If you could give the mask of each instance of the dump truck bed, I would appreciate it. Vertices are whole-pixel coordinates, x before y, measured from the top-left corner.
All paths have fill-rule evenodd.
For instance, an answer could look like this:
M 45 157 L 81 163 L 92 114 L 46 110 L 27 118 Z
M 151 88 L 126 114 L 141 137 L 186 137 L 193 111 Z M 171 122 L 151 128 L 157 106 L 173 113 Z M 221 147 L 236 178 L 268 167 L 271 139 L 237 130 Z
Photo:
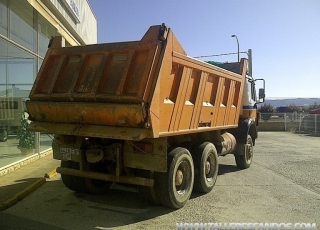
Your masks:
M 244 81 L 247 69 L 247 62 L 244 58 L 238 64 L 238 74 L 195 59 L 188 56 L 170 29 L 160 25 L 150 27 L 146 33 L 140 41 L 124 42 L 71 47 L 62 47 L 63 38 L 56 37 L 46 55 L 33 87 L 26 105 L 32 121 L 31 130 L 49 133 L 98 137 L 131 140 L 140 140 L 144 138 L 153 138 L 212 130 L 232 128 L 237 127 L 241 104 Z

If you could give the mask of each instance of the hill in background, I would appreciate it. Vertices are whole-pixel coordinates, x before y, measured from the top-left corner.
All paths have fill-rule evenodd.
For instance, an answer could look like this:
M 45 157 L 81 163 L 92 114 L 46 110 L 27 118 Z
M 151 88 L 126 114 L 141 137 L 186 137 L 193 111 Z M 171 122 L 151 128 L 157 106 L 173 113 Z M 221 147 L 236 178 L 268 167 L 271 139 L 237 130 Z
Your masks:
M 279 99 L 272 99 L 266 98 L 266 103 L 270 103 L 274 108 L 282 106 L 288 106 L 292 104 L 293 104 L 300 107 L 300 106 L 302 107 L 312 105 L 316 103 L 319 105 L 320 103 L 320 98 L 297 98 Z

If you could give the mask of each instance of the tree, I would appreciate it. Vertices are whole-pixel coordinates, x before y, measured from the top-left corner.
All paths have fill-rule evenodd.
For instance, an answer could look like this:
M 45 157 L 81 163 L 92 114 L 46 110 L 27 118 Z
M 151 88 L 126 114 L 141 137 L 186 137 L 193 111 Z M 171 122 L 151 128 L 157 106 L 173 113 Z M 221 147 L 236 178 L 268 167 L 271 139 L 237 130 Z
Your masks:
M 288 106 L 288 111 L 292 113 L 295 112 L 300 112 L 301 110 L 299 106 L 297 106 L 293 103 Z
M 314 104 L 309 106 L 309 111 L 317 109 L 320 109 L 320 104 L 317 104 L 316 100 L 314 103 Z
M 266 121 L 270 120 L 271 116 L 275 111 L 274 107 L 269 103 L 264 103 L 258 110 L 261 114 L 261 118 Z
M 258 108 L 258 111 L 261 113 L 274 113 L 275 111 L 274 107 L 269 103 L 267 104 L 268 103 L 264 103 L 264 104 L 259 107 L 261 108 Z

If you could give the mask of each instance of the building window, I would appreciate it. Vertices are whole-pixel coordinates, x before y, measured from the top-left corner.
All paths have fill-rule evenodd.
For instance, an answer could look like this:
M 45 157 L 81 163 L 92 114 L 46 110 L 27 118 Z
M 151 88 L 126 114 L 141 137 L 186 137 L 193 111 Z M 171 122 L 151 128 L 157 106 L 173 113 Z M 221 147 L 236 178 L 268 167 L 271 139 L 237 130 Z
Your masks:
M 49 39 L 50 41 L 51 36 L 55 36 L 58 35 L 57 29 L 48 22 L 42 15 L 38 14 L 38 25 L 39 43 L 39 55 L 42 57 L 44 57 L 48 49 Z
M 16 47 L 1 39 L 0 40 L 0 72 L 2 77 L 0 83 L 5 84 L 33 84 L 37 72 L 36 65 L 36 57 L 35 57 L 20 49 Z
M 7 0 L 0 0 L 0 34 L 1 34 L 7 37 L 7 30 L 8 26 L 7 17 Z
M 58 0 L 56 4 L 49 0 L 41 1 L 17 0 L 0 0 L 0 99 L 0 170 L 15 162 L 23 160 L 33 154 L 22 155 L 17 147 L 18 142 L 17 137 L 17 130 L 21 125 L 20 121 L 25 112 L 25 102 L 28 98 L 37 74 L 47 51 L 50 37 L 59 35 L 57 27 L 62 25 L 52 24 L 41 13 L 41 6 L 39 10 L 36 5 L 41 2 L 46 5 L 60 5 Z M 38 154 L 48 150 L 52 145 L 52 137 L 40 132 L 35 132 L 35 149 L 34 153 Z M 76 28 L 73 28 L 82 35 L 82 28 L 87 29 L 81 25 L 81 31 Z M 51 13 L 61 15 L 55 8 Z M 78 41 L 69 40 L 73 44 Z M 67 41 L 65 46 L 71 46 Z M 94 19 L 94 24 L 96 27 L 96 22 Z M 91 30 L 96 31 L 95 27 Z
M 10 1 L 10 39 L 16 42 L 26 48 L 36 53 L 36 32 L 33 21 L 34 15 L 34 11 L 31 5 L 27 1 L 19 0 Z

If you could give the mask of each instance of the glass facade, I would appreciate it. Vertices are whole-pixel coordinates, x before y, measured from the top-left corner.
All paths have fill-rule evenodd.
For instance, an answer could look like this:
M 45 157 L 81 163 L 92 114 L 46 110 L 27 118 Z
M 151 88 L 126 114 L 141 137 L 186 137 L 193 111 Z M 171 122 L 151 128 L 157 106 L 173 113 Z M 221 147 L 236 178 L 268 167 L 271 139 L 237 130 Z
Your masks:
M 3 36 L 7 36 L 8 29 L 6 28 L 8 28 L 8 24 L 7 15 L 8 17 L 7 10 L 7 0 L 0 0 L 0 34 L 5 35 Z
M 16 42 L 31 51 L 36 52 L 36 26 L 34 22 L 35 16 L 34 18 L 34 14 L 36 14 L 30 4 L 26 1 L 10 1 L 9 7 L 10 9 L 10 35 L 10 39 Z
M 25 111 L 25 102 L 28 98 L 31 89 L 48 47 L 50 37 L 58 35 L 57 29 L 52 25 L 25 0 L 0 0 L 0 169 L 15 162 L 40 153 L 45 150 L 51 148 L 52 139 L 48 134 L 36 133 L 32 136 L 35 143 L 34 150 L 26 155 L 23 154 L 18 147 L 19 142 L 18 135 L 21 130 L 21 118 L 26 116 Z

